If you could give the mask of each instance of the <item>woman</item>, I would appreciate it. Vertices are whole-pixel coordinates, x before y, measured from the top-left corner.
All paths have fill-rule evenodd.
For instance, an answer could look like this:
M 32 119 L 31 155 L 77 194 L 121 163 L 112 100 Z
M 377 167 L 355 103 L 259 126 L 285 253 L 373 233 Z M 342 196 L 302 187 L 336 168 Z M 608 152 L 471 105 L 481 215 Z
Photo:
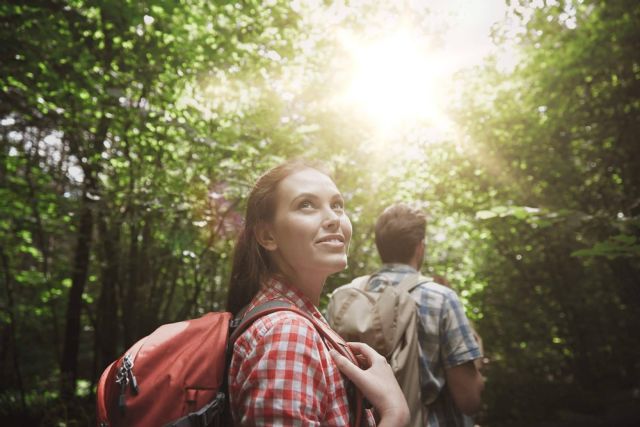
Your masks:
M 329 348 L 311 322 L 298 314 L 286 310 L 264 316 L 253 323 L 235 342 L 229 373 L 229 386 L 232 414 L 237 425 L 298 425 L 347 426 L 354 417 L 350 414 L 347 388 L 339 370 L 348 376 L 374 406 L 380 417 L 380 426 L 405 424 L 408 417 L 408 407 L 387 362 L 369 347 L 358 343 L 351 346 L 368 367 L 364 371 Z M 326 277 L 347 267 L 347 253 L 352 231 L 341 194 L 329 176 L 318 169 L 301 162 L 290 162 L 271 169 L 259 178 L 249 195 L 243 232 L 239 236 L 234 256 L 227 309 L 235 314 L 248 305 L 248 310 L 269 300 L 285 300 L 318 319 L 329 329 L 317 308 Z M 376 425 L 369 411 L 363 425 Z

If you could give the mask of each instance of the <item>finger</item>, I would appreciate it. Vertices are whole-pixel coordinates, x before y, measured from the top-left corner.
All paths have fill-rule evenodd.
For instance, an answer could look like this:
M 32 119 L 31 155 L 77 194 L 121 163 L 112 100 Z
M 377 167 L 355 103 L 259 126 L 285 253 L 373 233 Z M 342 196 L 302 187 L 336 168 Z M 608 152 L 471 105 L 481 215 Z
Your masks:
M 353 380 L 359 375 L 361 374 L 361 370 L 347 358 L 340 354 L 335 350 L 331 349 L 330 353 L 334 360 L 340 371 L 348 377 Z
M 367 344 L 359 342 L 349 342 L 348 344 L 354 353 L 358 353 L 365 356 L 371 362 L 375 356 L 379 356 L 379 353 Z
M 365 370 L 370 368 L 372 364 L 369 358 L 362 354 L 354 352 L 357 364 L 361 369 Z
M 342 370 L 343 368 L 347 368 L 348 370 L 349 365 L 353 365 L 351 361 L 347 358 L 335 350 L 331 348 L 330 353 L 334 361 L 338 367 Z
M 368 351 L 373 350 L 370 346 L 365 343 L 361 342 L 347 342 L 348 346 L 355 352 L 361 353 L 366 355 Z
M 362 354 L 358 353 L 356 355 L 354 351 L 354 353 L 356 358 L 359 363 L 369 362 L 366 356 Z
M 360 368 L 367 369 L 371 367 L 373 363 L 372 354 L 371 355 L 372 348 L 366 344 L 357 342 L 352 342 L 348 344 L 350 348 L 355 355 Z

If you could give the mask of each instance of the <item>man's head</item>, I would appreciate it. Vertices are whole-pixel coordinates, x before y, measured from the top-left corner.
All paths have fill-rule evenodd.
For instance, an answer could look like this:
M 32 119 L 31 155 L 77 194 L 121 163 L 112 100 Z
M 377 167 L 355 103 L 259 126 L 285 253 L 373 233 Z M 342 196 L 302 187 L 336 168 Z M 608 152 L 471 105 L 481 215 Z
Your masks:
M 405 204 L 395 204 L 385 209 L 378 219 L 375 226 L 375 242 L 381 258 L 384 263 L 404 263 L 419 268 L 424 254 L 424 241 L 426 229 L 426 216 L 420 211 Z

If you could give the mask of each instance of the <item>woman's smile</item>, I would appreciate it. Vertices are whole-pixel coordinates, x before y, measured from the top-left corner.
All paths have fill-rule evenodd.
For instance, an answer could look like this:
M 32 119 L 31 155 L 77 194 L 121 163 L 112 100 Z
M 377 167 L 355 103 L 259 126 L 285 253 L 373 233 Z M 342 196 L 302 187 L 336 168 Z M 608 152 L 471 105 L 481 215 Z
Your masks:
M 332 234 L 323 237 L 317 240 L 315 244 L 334 249 L 341 250 L 345 248 L 345 240 L 343 235 L 337 234 Z
M 299 278 L 320 275 L 324 277 L 344 269 L 347 264 L 347 252 L 352 232 L 351 224 L 345 211 L 343 197 L 333 181 L 326 175 L 314 169 L 307 168 L 292 174 L 280 182 L 277 191 L 277 206 L 274 219 L 265 229 L 263 245 L 270 252 L 280 271 L 287 276 Z

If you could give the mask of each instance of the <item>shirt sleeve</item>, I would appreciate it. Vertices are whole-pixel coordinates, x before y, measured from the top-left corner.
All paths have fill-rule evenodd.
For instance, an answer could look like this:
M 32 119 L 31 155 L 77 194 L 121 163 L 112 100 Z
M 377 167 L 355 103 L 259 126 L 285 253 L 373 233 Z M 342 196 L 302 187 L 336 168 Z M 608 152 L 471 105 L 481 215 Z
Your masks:
M 293 317 L 277 317 L 271 322 L 267 316 L 257 325 L 260 330 L 238 348 L 234 349 L 234 357 L 241 357 L 237 377 L 233 379 L 234 413 L 238 424 L 244 426 L 319 426 L 326 416 L 327 399 L 332 399 L 336 392 L 327 380 L 330 368 L 327 364 L 326 356 L 319 347 L 324 345 L 314 327 L 305 319 Z
M 445 368 L 451 368 L 473 360 L 482 357 L 479 346 L 473 335 L 473 330 L 465 314 L 463 306 L 454 291 L 445 296 L 441 314 L 442 316 L 440 336 L 441 338 L 440 348 Z

